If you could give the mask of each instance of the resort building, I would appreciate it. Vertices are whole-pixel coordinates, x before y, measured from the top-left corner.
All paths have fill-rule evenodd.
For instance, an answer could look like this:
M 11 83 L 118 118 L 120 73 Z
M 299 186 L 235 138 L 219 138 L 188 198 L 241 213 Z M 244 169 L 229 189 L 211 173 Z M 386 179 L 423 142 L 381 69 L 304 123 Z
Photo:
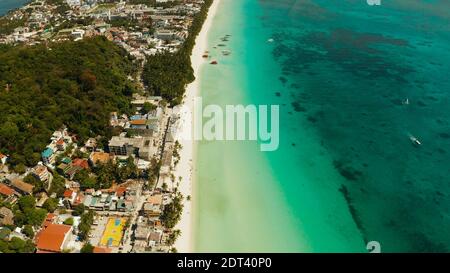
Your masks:
M 148 159 L 151 155 L 151 147 L 152 142 L 151 138 L 141 137 L 134 138 L 130 138 L 119 136 L 114 136 L 109 142 L 108 146 L 111 153 L 122 156 L 129 156 L 134 155 L 144 159 Z

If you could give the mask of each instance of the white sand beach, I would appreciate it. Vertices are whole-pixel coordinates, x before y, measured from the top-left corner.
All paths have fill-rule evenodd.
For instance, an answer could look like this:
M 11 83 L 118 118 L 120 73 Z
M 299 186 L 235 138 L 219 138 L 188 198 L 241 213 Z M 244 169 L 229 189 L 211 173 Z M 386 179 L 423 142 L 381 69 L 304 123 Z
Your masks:
M 180 155 L 180 160 L 174 172 L 175 177 L 182 177 L 182 182 L 180 183 L 179 190 L 184 195 L 184 207 L 181 219 L 175 228 L 180 230 L 181 234 L 174 246 L 178 252 L 185 253 L 193 251 L 193 207 L 192 203 L 195 196 L 192 197 L 194 178 L 193 174 L 195 151 L 195 143 L 193 139 L 189 140 L 184 140 L 180 139 L 179 141 L 182 145 L 182 149 Z M 207 18 L 199 34 L 196 39 L 196 43 L 191 56 L 191 60 L 196 80 L 187 86 L 184 102 L 184 105 L 190 109 L 193 114 L 194 102 L 194 98 L 200 95 L 200 68 L 206 61 L 201 57 L 207 49 L 207 36 L 218 7 L 221 0 L 214 0 L 209 10 Z M 193 127 L 192 122 L 182 125 Z M 192 196 L 191 201 L 186 200 L 186 196 Z M 181 119 L 186 120 L 182 117 Z

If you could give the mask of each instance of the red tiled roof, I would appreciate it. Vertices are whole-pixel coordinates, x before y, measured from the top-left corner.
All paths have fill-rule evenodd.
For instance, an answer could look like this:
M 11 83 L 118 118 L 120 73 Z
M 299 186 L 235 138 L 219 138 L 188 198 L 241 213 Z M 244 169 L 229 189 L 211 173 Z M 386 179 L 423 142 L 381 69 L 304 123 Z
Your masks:
M 67 225 L 50 224 L 50 225 L 40 232 L 37 236 L 37 244 L 36 244 L 38 251 L 60 252 L 66 236 L 68 232 L 70 232 L 72 227 Z
M 64 195 L 65 198 L 72 198 L 73 191 L 71 190 L 66 190 L 63 195 Z
M 111 249 L 107 248 L 99 247 L 94 247 L 93 252 L 94 253 L 111 253 Z
M 62 138 L 60 139 L 55 143 L 58 145 L 64 145 L 64 141 Z
M 141 119 L 139 120 L 134 120 L 130 121 L 130 124 L 133 125 L 144 125 L 146 124 L 146 120 L 145 119 Z
M 89 167 L 88 161 L 84 159 L 82 159 L 76 158 L 78 159 L 74 159 L 72 163 L 73 166 L 78 166 L 85 169 L 88 169 Z
M 126 191 L 126 188 L 124 187 L 119 187 L 118 189 L 117 187 L 116 194 L 119 198 L 120 197 L 123 196 Z
M 10 196 L 14 194 L 15 192 L 15 191 L 6 185 L 2 184 L 0 184 L 0 194 L 7 195 L 5 196 Z
M 47 227 L 53 223 L 55 216 L 56 215 L 52 213 L 48 213 L 46 218 L 42 225 L 42 226 L 46 228 Z
M 49 251 L 37 250 L 36 253 L 40 254 L 44 254 L 55 253 L 50 251 Z

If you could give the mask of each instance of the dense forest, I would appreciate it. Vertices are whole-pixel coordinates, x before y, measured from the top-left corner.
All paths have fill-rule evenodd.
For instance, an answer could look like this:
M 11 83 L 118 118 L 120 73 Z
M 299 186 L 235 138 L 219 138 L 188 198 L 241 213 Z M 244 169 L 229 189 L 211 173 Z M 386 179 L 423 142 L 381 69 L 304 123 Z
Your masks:
M 132 59 L 125 51 L 102 37 L 97 37 L 80 41 L 29 47 L 21 46 L 16 47 L 0 46 L 0 152 L 11 155 L 10 164 L 16 167 L 25 165 L 33 167 L 40 159 L 40 153 L 49 142 L 49 138 L 54 130 L 60 128 L 63 124 L 67 125 L 70 131 L 76 133 L 80 142 L 91 136 L 102 135 L 109 136 L 111 132 L 108 126 L 109 112 L 118 110 L 129 114 L 130 108 L 130 99 L 135 86 L 127 79 L 133 70 Z
M 193 48 L 195 44 L 195 40 L 200 31 L 207 16 L 209 8 L 214 0 L 205 0 L 205 3 L 202 7 L 201 11 L 196 15 L 189 31 L 189 35 L 180 50 L 175 53 L 166 52 L 158 54 L 154 56 L 149 56 L 147 59 L 142 76 L 145 84 L 148 88 L 151 95 L 156 95 L 161 96 L 174 105 L 181 103 L 185 91 L 186 85 L 194 81 L 195 79 L 190 58 Z

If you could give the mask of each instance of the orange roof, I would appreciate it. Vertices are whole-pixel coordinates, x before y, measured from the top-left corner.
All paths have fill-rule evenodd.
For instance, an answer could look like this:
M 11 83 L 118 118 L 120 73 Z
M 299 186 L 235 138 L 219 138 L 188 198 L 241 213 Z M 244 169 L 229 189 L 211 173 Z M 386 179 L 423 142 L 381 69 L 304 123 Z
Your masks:
M 91 159 L 94 164 L 98 162 L 103 163 L 107 163 L 110 159 L 110 154 L 102 152 L 93 152 L 91 155 Z
M 63 195 L 64 195 L 65 198 L 72 198 L 73 191 L 71 190 L 66 190 Z
M 4 158 L 5 157 L 6 157 L 4 154 L 0 153 L 0 159 Z
M 51 224 L 48 226 L 37 235 L 37 244 L 36 244 L 38 251 L 42 251 L 59 252 L 62 250 L 62 246 L 67 234 L 71 231 L 72 227 L 67 225 Z
M 134 120 L 130 121 L 130 124 L 133 125 L 144 125 L 146 124 L 146 120 L 144 119 L 140 119 L 138 120 Z
M 46 218 L 42 225 L 42 226 L 46 228 L 47 227 L 53 223 L 55 216 L 56 215 L 52 213 L 48 213 Z
M 14 194 L 15 192 L 15 191 L 6 185 L 2 184 L 0 184 L 0 194 L 7 195 L 5 196 L 10 196 Z
M 74 159 L 72 163 L 73 166 L 78 166 L 82 168 L 87 169 L 89 168 L 89 164 L 88 164 L 87 160 L 78 158 L 76 159 Z
M 78 205 L 83 202 L 84 198 L 84 195 L 82 193 L 78 193 L 76 197 L 73 205 Z
M 46 254 L 53 253 L 55 252 L 49 251 L 37 250 L 36 253 L 41 254 Z
M 123 196 L 126 191 L 126 188 L 124 187 L 120 187 L 116 189 L 116 194 L 118 197 Z
M 60 139 L 55 143 L 58 145 L 64 145 L 64 141 L 62 138 Z
M 98 247 L 94 247 L 93 252 L 94 253 L 111 253 L 111 249 L 109 248 Z

